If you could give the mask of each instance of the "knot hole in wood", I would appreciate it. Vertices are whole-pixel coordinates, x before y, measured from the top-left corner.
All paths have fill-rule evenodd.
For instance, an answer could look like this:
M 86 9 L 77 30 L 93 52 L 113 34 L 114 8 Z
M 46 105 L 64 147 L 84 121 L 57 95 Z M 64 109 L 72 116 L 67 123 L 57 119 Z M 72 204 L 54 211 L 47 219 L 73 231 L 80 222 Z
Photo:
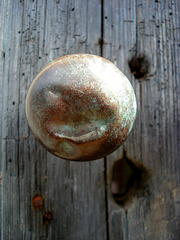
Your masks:
M 119 206 L 124 207 L 125 207 L 131 203 L 135 197 L 139 197 L 146 196 L 150 195 L 149 184 L 150 174 L 150 170 L 145 167 L 141 164 L 135 163 L 134 161 L 127 157 L 126 153 L 124 150 L 123 157 L 115 162 L 112 169 L 111 190 L 112 195 L 114 200 Z
M 137 54 L 131 58 L 128 62 L 129 67 L 131 72 L 134 76 L 136 79 L 140 80 L 146 77 L 149 72 L 150 67 L 150 63 L 147 57 L 143 54 Z

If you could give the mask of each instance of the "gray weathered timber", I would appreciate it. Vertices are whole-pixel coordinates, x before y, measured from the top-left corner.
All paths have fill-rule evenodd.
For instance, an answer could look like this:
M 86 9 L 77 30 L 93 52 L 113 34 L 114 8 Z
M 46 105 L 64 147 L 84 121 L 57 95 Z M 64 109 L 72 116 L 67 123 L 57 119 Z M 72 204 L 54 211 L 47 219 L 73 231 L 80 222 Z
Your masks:
M 28 89 L 33 79 L 42 68 L 54 59 L 67 54 L 86 52 L 100 55 L 99 39 L 101 35 L 101 9 L 100 2 L 95 0 L 71 1 L 59 1 L 51 0 L 33 1 L 27 0 L 23 1 L 15 0 L 8 1 L 4 0 L 0 4 L 2 16 L 0 25 L 1 35 L 1 74 L 0 79 L 3 79 L 2 94 L 2 131 L 1 135 L 2 147 L 2 176 L 1 231 L 1 239 L 70 239 L 106 239 L 106 228 L 104 191 L 103 159 L 95 162 L 75 163 L 59 159 L 46 152 L 34 138 L 28 127 L 25 115 L 25 100 Z M 32 205 L 32 198 L 36 193 L 44 197 L 44 207 L 40 210 L 35 210 Z M 54 219 L 49 224 L 43 217 L 47 211 L 51 211 Z
M 149 240 L 154 239 L 178 240 L 180 237 L 180 184 L 179 186 L 180 175 L 179 116 L 178 114 L 180 101 L 178 100 L 179 90 L 179 68 L 180 60 L 179 47 L 180 41 L 179 32 L 179 17 L 180 1 L 145 1 L 147 0 L 137 1 L 115 0 L 111 1 L 105 0 L 104 7 L 105 11 L 104 16 L 104 46 L 103 50 L 104 56 L 116 64 L 121 71 L 129 78 L 134 88 L 136 94 L 138 106 L 137 117 L 134 129 L 124 145 L 128 157 L 150 169 L 151 173 L 148 190 L 134 197 L 131 204 L 124 207 L 120 207 L 113 202 L 110 186 L 111 182 L 110 176 L 113 163 L 122 156 L 122 148 L 107 157 L 108 204 L 109 222 L 109 239 Z M 135 79 L 129 70 L 128 61 L 136 54 L 144 54 L 148 59 L 150 63 L 150 67 L 149 72 L 145 78 L 141 80 Z
M 180 232 L 180 175 L 179 116 L 180 102 L 178 98 L 179 94 L 180 34 L 180 2 L 167 0 L 68 0 L 1 0 L 0 5 L 0 84 L 1 92 L 0 105 L 1 135 L 0 142 L 1 150 L 0 173 L 0 239 L 21 239 L 104 240 L 160 240 L 179 240 Z M 59 159 L 44 150 L 36 140 L 29 129 L 25 115 L 25 99 L 29 86 L 38 72 L 52 60 L 69 53 L 89 53 L 101 55 L 113 62 L 130 80 L 135 90 L 138 107 L 137 118 L 132 132 L 124 145 L 105 160 L 101 159 L 93 162 L 77 163 Z M 137 192 L 128 205 L 120 206 L 114 202 L 111 192 L 112 165 L 123 155 L 123 148 L 126 152 L 127 156 L 136 162 L 142 164 L 151 171 L 147 189 Z M 134 56 L 145 55 L 150 64 L 149 73 L 141 80 L 135 79 L 128 66 L 128 61 Z M 43 195 L 44 205 L 41 209 L 34 209 L 32 199 L 37 194 Z M 49 210 L 53 215 L 52 221 L 45 220 L 45 215 Z

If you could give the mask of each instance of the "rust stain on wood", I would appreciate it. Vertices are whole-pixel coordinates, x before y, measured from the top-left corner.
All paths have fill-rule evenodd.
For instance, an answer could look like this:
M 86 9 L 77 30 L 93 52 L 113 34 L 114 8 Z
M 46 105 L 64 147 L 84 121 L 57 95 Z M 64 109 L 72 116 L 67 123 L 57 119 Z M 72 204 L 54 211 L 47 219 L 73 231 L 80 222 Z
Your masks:
M 43 208 L 44 204 L 44 200 L 42 196 L 38 194 L 36 195 L 32 198 L 32 203 L 34 207 L 36 210 L 41 209 Z

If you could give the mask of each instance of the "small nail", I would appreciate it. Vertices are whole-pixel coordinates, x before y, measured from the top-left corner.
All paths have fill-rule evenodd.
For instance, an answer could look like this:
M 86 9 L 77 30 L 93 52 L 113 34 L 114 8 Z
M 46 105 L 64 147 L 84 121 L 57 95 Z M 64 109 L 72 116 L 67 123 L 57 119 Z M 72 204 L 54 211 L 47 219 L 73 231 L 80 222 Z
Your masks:
M 44 203 L 43 197 L 40 195 L 35 195 L 32 200 L 33 205 L 35 209 L 39 209 L 43 207 Z

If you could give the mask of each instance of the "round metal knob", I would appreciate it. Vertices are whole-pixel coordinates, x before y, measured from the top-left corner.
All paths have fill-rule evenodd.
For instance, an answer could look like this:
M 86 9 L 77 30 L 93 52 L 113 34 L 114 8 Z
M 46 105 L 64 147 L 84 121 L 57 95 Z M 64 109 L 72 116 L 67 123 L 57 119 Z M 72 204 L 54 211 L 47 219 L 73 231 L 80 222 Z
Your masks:
M 30 127 L 39 142 L 49 151 L 53 154 L 59 157 L 71 160 L 85 161 L 94 160 L 105 156 L 116 150 L 125 140 L 132 129 L 135 119 L 137 106 L 134 91 L 129 81 L 121 71 L 113 64 L 107 60 L 98 56 L 87 54 L 75 54 L 62 57 L 52 62 L 43 69 L 36 77 L 32 83 L 28 92 L 26 100 L 26 115 Z

